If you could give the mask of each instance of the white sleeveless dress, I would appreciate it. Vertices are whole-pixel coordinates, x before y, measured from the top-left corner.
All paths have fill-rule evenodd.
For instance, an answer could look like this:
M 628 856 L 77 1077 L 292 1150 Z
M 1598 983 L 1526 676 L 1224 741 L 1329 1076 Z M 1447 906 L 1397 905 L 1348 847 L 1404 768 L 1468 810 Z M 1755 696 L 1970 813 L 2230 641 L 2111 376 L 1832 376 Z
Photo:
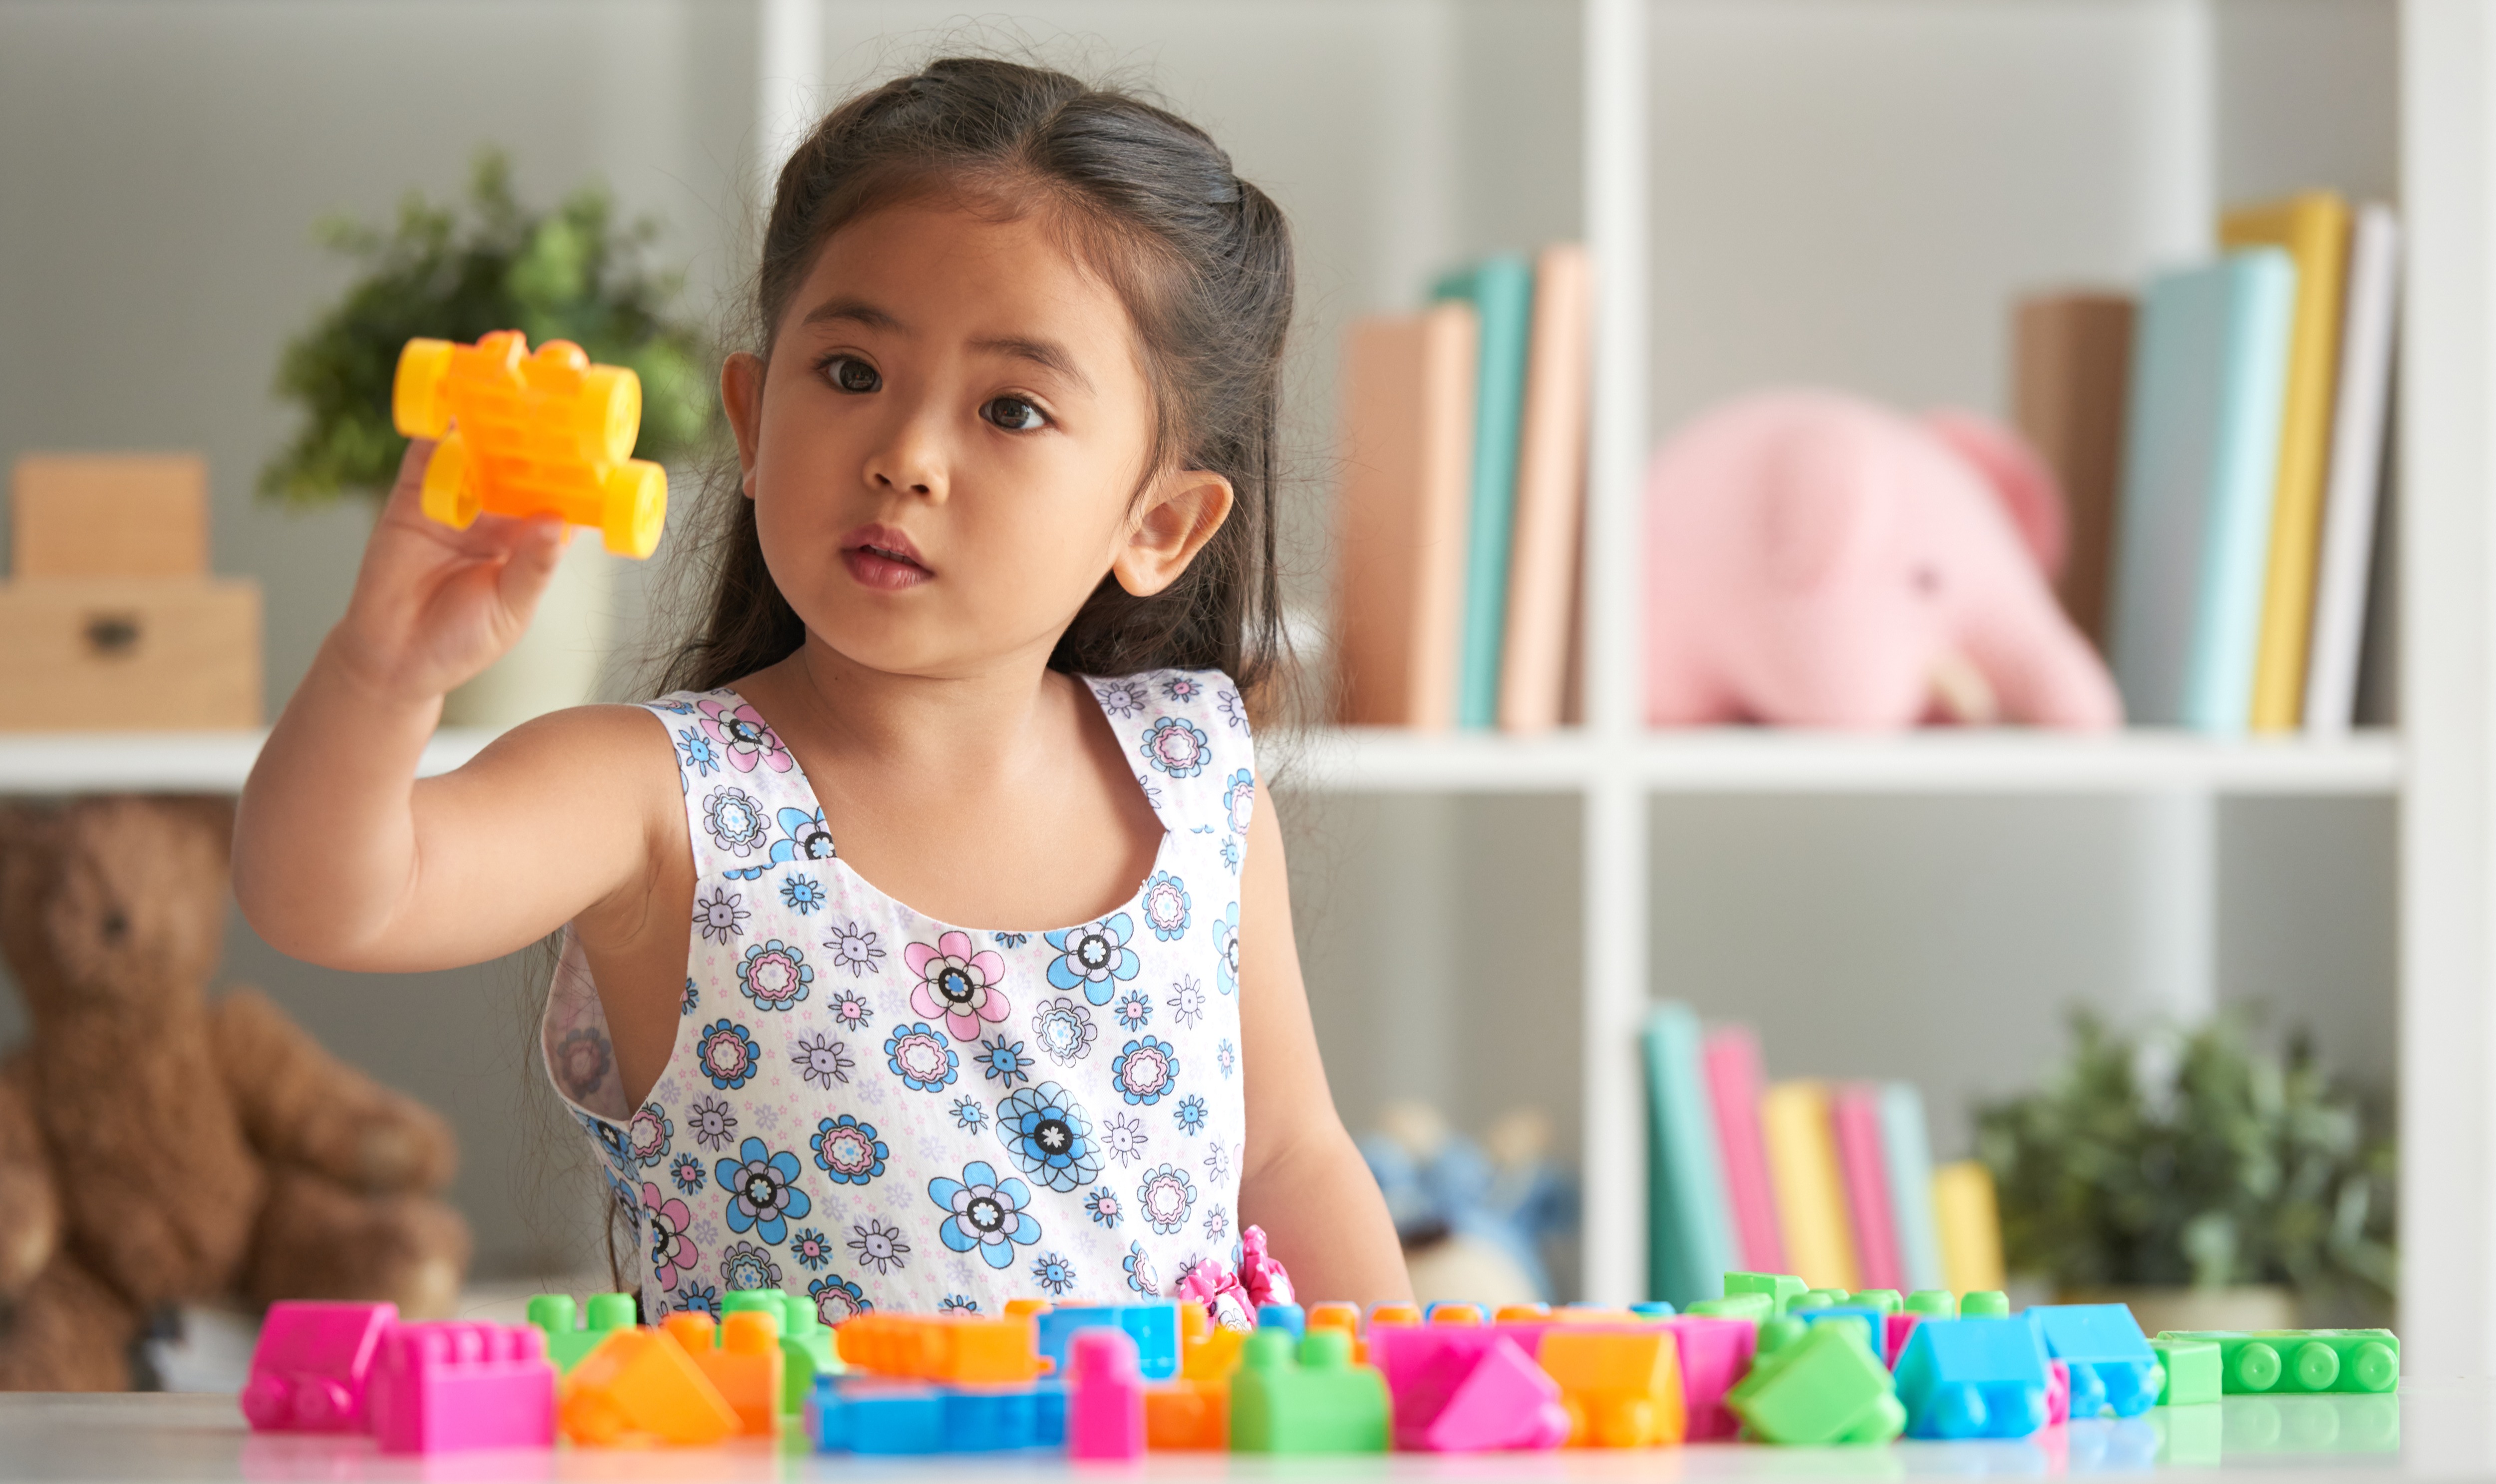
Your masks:
M 643 1311 L 718 1310 L 722 1291 L 768 1286 L 809 1293 L 829 1324 L 865 1310 L 999 1312 L 1012 1296 L 1109 1303 L 1167 1296 L 1198 1262 L 1237 1265 L 1237 1189 L 1244 1140 L 1237 983 L 1238 884 L 1256 789 L 1250 730 L 1234 685 L 1219 671 L 1166 671 L 1085 681 L 1119 737 L 1165 832 L 1153 869 L 1127 904 L 1096 920 L 1048 930 L 968 928 L 932 919 L 874 888 L 841 861 L 805 774 L 760 716 L 733 692 L 681 693 L 644 704 L 667 728 L 677 757 L 698 876 L 681 1018 L 671 1056 L 642 1106 L 625 1106 L 598 990 L 569 933 L 542 1026 L 548 1075 L 606 1156 L 613 1197 L 641 1235 Z

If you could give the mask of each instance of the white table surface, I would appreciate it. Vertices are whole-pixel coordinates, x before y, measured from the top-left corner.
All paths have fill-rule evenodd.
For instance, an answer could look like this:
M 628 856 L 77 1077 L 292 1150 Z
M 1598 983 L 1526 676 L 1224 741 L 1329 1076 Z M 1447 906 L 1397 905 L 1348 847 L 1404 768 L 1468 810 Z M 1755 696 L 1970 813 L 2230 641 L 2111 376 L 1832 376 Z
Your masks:
M 1157 1454 L 1138 1468 L 1074 1468 L 1043 1454 L 991 1454 L 894 1460 L 811 1455 L 791 1438 L 778 1447 L 758 1441 L 717 1449 L 640 1452 L 562 1448 L 543 1452 L 446 1455 L 430 1460 L 382 1456 L 365 1438 L 248 1434 L 231 1397 L 169 1395 L 79 1396 L 0 1395 L 0 1478 L 73 1481 L 515 1480 L 734 1481 L 830 1479 L 993 1480 L 1123 1477 L 1315 1481 L 1448 1479 L 1479 1484 L 1504 1480 L 1871 1479 L 2225 1471 L 2236 1477 L 2414 1479 L 2496 1476 L 2496 1385 L 2408 1382 L 2397 1397 L 2231 1397 L 2214 1406 L 2055 1428 L 2026 1441 L 1816 1449 L 1714 1444 L 1640 1452 L 1261 1460 L 1210 1454 Z

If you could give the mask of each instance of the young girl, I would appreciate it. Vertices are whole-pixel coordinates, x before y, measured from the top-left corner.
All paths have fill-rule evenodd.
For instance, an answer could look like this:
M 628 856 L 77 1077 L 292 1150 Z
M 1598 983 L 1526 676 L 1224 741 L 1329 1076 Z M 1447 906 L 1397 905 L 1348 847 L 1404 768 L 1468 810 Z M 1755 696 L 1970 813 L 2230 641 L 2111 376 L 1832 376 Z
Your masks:
M 452 775 L 413 778 L 445 694 L 506 650 L 524 627 L 561 548 L 555 524 L 486 520 L 455 533 L 419 513 L 426 444 L 413 446 L 366 552 L 352 602 L 265 747 L 240 804 L 234 880 L 246 915 L 282 951 L 336 968 L 419 972 L 484 960 L 564 931 L 542 1038 L 549 1072 L 611 1167 L 617 1202 L 640 1230 L 643 1311 L 716 1307 L 723 1288 L 809 1290 L 831 1322 L 861 1310 L 1000 1312 L 1009 1298 L 1131 1302 L 1233 1273 L 1253 1221 L 1306 1294 L 1375 1302 L 1408 1295 L 1385 1206 L 1331 1107 L 1296 965 L 1278 828 L 1256 785 L 1247 713 L 1276 648 L 1272 502 L 1278 363 L 1293 298 L 1287 224 L 1204 134 L 1168 112 L 1056 74 L 991 60 L 945 60 L 847 102 L 821 122 L 781 171 L 757 281 L 758 342 L 721 376 L 742 475 L 716 541 L 707 617 L 655 702 L 566 710 L 515 729 Z

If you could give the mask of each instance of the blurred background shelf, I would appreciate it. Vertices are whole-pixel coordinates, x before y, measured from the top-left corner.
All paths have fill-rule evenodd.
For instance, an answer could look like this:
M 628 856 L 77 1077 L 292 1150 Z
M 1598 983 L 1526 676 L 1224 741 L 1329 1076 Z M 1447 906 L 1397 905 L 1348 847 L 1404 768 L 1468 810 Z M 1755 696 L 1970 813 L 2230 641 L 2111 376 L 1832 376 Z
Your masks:
M 40 732 L 0 734 L 0 795 L 56 795 L 94 791 L 129 791 L 232 793 L 240 789 L 268 733 L 265 730 L 107 732 Z M 421 774 L 431 775 L 452 770 L 475 756 L 495 734 L 485 729 L 444 728 L 429 743 L 420 764 Z

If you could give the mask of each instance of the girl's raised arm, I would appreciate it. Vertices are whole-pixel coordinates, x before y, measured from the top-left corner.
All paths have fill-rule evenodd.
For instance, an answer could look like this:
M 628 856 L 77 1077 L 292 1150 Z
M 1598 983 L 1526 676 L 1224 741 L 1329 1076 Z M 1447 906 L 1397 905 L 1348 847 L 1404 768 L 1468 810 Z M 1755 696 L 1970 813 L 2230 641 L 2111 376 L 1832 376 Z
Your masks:
M 419 972 L 475 962 L 524 946 L 590 907 L 645 889 L 656 840 L 677 819 L 664 731 L 631 707 L 588 707 L 555 714 L 512 730 L 459 771 L 420 781 L 415 769 L 450 689 L 484 669 L 520 637 L 560 556 L 565 533 L 558 522 L 485 518 L 455 532 L 421 515 L 419 491 L 432 444 L 412 444 L 364 555 L 347 615 L 330 633 L 262 752 L 240 799 L 234 850 L 234 884 L 245 916 L 271 945 L 298 958 L 341 969 Z

